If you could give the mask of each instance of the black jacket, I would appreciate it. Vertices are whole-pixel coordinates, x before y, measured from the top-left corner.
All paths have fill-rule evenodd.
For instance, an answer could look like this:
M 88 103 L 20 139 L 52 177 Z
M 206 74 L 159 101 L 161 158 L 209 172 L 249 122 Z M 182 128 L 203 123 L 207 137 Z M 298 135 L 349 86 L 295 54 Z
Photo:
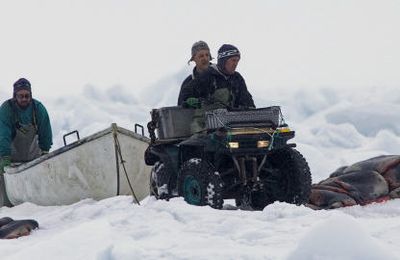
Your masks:
M 191 86 L 189 84 L 198 74 L 196 70 L 196 68 L 194 68 L 193 71 L 193 73 L 186 78 L 181 85 L 181 87 L 178 99 L 178 106 L 183 104 L 183 103 L 186 99 L 190 97 L 194 97 L 193 90 Z
M 248 91 L 245 81 L 238 71 L 231 75 L 226 75 L 221 72 L 216 65 L 211 65 L 207 71 L 203 73 L 198 77 L 192 80 L 188 84 L 188 89 L 192 89 L 194 97 L 206 100 L 210 98 L 216 89 L 221 88 L 227 88 L 230 92 L 233 97 L 232 99 L 234 103 L 231 104 L 231 108 L 246 108 L 250 107 L 254 108 L 255 106 L 252 96 Z

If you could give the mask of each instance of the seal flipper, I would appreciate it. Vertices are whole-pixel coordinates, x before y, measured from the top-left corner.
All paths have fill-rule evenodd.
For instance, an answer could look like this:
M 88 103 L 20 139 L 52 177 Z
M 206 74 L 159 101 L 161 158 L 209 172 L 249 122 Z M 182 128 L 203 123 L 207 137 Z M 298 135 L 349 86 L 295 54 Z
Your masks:
M 5 225 L 13 221 L 13 219 L 9 217 L 2 217 L 4 218 L 0 218 L 0 228 Z
M 5 225 L 0 228 L 0 239 L 11 239 L 29 235 L 31 231 L 39 227 L 39 225 L 37 221 L 33 220 L 14 220 L 16 221 L 12 221 Z

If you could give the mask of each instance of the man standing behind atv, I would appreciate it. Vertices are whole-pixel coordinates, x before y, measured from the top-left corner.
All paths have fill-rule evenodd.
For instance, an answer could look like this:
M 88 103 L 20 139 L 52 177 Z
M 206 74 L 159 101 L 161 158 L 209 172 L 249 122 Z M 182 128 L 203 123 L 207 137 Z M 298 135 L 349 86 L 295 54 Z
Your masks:
M 228 44 L 223 44 L 218 51 L 218 58 L 217 65 L 211 64 L 207 70 L 198 77 L 190 82 L 189 85 L 193 90 L 193 96 L 189 98 L 191 104 L 199 104 L 194 108 L 198 108 L 195 113 L 191 127 L 193 133 L 200 131 L 204 128 L 204 112 L 207 111 L 220 108 L 234 109 L 247 108 L 255 108 L 255 105 L 252 96 L 248 91 L 245 81 L 241 75 L 236 70 L 241 55 L 239 50 L 235 46 Z
M 189 85 L 192 80 L 199 77 L 200 74 L 207 70 L 209 66 L 212 59 L 211 55 L 210 50 L 206 42 L 202 41 L 198 41 L 193 44 L 191 50 L 191 58 L 188 62 L 188 65 L 192 60 L 196 64 L 191 75 L 190 75 L 183 81 L 179 95 L 178 101 L 178 105 L 192 106 L 197 104 L 191 103 L 193 95 L 193 88 Z M 196 98 L 194 101 L 197 102 Z

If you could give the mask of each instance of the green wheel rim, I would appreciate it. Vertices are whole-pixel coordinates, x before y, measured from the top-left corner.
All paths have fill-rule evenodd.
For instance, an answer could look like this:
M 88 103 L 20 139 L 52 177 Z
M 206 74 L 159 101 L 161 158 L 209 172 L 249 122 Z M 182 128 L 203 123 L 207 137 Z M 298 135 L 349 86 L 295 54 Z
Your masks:
M 190 175 L 185 177 L 183 185 L 183 189 L 184 197 L 189 204 L 196 205 L 200 205 L 202 196 L 201 195 L 201 187 L 200 183 L 192 176 Z

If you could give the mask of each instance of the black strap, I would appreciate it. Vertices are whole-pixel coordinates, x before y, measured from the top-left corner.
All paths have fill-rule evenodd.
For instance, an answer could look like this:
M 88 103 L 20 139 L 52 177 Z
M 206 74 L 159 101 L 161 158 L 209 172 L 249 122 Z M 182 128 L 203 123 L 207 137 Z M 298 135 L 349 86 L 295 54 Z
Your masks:
M 13 122 L 16 128 L 16 129 L 20 129 L 21 127 L 21 126 L 18 119 L 16 108 L 14 102 L 15 104 L 15 100 L 14 99 L 10 99 L 7 101 L 12 111 Z
M 33 99 L 32 98 L 32 103 L 33 107 L 32 112 L 32 123 L 34 127 L 36 132 L 38 132 L 37 121 L 36 115 L 37 117 L 36 109 L 37 111 L 36 105 Z

